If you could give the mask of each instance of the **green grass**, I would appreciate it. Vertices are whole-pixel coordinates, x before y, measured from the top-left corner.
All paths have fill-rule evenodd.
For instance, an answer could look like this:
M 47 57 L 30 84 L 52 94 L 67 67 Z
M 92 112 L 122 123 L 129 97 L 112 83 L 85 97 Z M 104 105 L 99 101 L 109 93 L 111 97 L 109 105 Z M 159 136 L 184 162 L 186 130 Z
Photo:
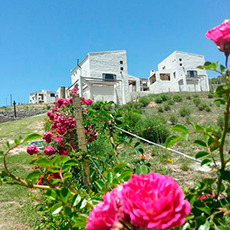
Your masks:
M 8 230 L 13 229 L 33 229 L 34 224 L 38 221 L 40 217 L 36 210 L 34 202 L 31 201 L 29 194 L 34 195 L 34 191 L 31 191 L 27 188 L 20 186 L 4 185 L 0 187 L 0 229 Z M 45 115 L 42 116 L 32 117 L 24 119 L 11 122 L 5 123 L 0 124 L 0 146 L 7 141 L 13 144 L 13 140 L 20 136 L 25 137 L 29 134 L 36 132 L 37 133 L 42 133 L 43 129 L 43 124 L 45 117 Z M 6 159 L 8 167 L 11 173 L 24 179 L 28 173 L 31 169 L 28 163 L 30 162 L 33 157 L 28 154 L 24 152 L 19 151 L 16 155 L 12 155 L 10 151 Z M 1 155 L 0 160 L 0 170 L 4 169 L 3 168 L 3 158 Z M 0 149 L 4 149 L 1 146 Z

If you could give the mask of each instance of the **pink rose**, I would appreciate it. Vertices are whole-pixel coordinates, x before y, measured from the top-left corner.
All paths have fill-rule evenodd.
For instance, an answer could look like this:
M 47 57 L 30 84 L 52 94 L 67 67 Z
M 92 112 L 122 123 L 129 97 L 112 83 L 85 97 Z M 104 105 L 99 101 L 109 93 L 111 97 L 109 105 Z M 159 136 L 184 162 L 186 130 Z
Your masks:
M 44 153 L 49 156 L 54 154 L 55 153 L 55 149 L 51 146 L 45 146 Z
M 116 203 L 117 198 L 116 197 L 116 190 L 115 188 L 112 192 L 108 192 L 104 195 L 103 196 L 103 201 L 101 201 L 96 205 L 94 207 L 91 211 L 87 220 L 86 230 L 109 230 L 114 224 L 118 222 L 118 221 L 116 213 L 117 212 Z
M 230 50 L 230 21 L 229 19 L 225 19 L 223 23 L 217 26 L 210 30 L 206 33 L 206 37 L 215 42 L 215 43 L 220 50 L 226 52 L 226 50 L 229 54 Z
M 38 150 L 37 146 L 35 144 L 31 144 L 33 145 L 27 147 L 27 153 L 31 154 L 29 155 L 37 154 Z
M 48 143 L 52 142 L 51 141 L 51 137 L 54 135 L 50 132 L 46 132 L 44 133 L 43 134 L 43 139 Z
M 140 176 L 133 174 L 130 180 L 117 188 L 117 195 L 120 201 L 122 207 L 125 214 L 129 215 L 131 224 L 139 227 L 144 230 L 155 229 L 166 229 L 180 226 L 185 222 L 185 218 L 190 212 L 190 205 L 188 201 L 184 200 L 184 194 L 180 187 L 172 178 L 155 173 L 151 173 L 147 175 L 141 174 Z

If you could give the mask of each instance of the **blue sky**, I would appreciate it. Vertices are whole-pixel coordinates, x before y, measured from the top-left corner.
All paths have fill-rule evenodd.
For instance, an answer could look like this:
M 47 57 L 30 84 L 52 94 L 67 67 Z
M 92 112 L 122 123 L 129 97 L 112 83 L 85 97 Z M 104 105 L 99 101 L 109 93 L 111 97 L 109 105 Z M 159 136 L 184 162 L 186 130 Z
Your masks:
M 119 50 L 127 50 L 128 68 L 129 74 L 139 77 L 148 78 L 150 69 L 157 69 L 157 64 L 175 50 L 205 55 L 206 60 L 224 62 L 224 55 L 216 49 L 214 43 L 205 37 L 206 31 L 223 22 L 225 18 L 230 18 L 230 0 L 144 0 L 140 1 L 134 0 L 90 0 L 86 1 L 70 0 L 9 0 L 0 0 L 0 107 L 10 103 L 10 93 L 16 102 L 27 103 L 29 99 L 29 93 L 43 89 L 56 91 L 61 86 L 71 86 L 70 70 L 76 66 L 77 59 L 82 60 L 89 52 Z M 211 77 L 217 75 L 209 73 Z

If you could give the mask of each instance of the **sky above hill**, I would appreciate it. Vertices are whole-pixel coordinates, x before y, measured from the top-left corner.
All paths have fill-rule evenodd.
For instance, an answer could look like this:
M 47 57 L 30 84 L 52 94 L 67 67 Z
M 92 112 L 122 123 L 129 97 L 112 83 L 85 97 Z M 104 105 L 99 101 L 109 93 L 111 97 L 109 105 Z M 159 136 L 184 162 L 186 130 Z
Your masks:
M 230 17 L 230 0 L 224 0 L 144 0 L 140 1 L 134 0 L 91 0 L 87 1 L 71 0 L 38 0 L 34 1 L 28 0 L 12 0 L 8 1 L 0 0 L 0 106 L 10 105 L 10 94 L 17 103 L 28 103 L 30 93 L 44 89 L 56 91 L 60 86 L 71 86 L 71 77 L 70 72 L 76 65 L 77 59 L 81 60 L 90 52 L 118 50 L 127 50 L 128 73 L 138 77 L 148 78 L 151 69 L 157 70 L 157 64 L 175 50 L 205 55 L 205 60 L 224 62 L 224 55 L 216 49 L 215 44 L 204 36 L 207 31 Z M 211 78 L 217 74 L 208 73 Z

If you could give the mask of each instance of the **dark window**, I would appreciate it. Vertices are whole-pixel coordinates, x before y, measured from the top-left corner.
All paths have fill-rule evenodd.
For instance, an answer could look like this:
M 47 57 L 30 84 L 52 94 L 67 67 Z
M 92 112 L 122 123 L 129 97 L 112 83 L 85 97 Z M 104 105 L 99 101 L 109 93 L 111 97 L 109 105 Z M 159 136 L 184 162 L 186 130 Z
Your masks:
M 182 63 L 180 63 L 180 66 L 182 66 Z
M 116 75 L 112 74 L 104 74 L 102 75 L 103 79 L 110 80 L 116 80 Z
M 174 78 L 176 78 L 176 72 L 173 73 Z
M 120 64 L 123 64 L 123 61 L 120 61 Z
M 50 97 L 55 97 L 55 95 L 56 94 L 52 93 L 51 92 Z
M 120 70 L 123 70 L 123 67 L 120 67 Z
M 180 58 L 179 61 L 182 61 L 182 58 Z
M 197 71 L 187 71 L 187 75 L 192 76 L 197 76 Z

